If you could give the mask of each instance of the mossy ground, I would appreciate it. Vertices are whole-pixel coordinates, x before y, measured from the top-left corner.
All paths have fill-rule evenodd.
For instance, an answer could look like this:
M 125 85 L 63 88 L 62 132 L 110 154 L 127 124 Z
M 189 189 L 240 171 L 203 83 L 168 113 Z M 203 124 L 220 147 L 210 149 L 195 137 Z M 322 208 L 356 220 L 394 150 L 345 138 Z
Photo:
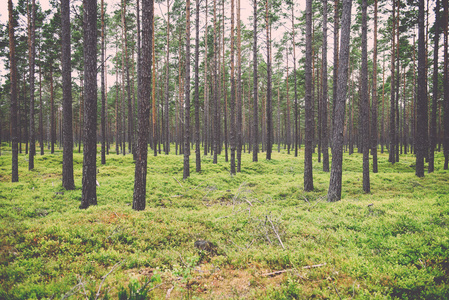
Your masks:
M 182 156 L 168 155 L 148 156 L 147 208 L 140 212 L 132 211 L 134 167 L 131 155 L 109 154 L 106 165 L 101 165 L 98 156 L 98 205 L 84 210 L 79 209 L 81 194 L 82 154 L 74 153 L 75 191 L 64 191 L 61 184 L 62 152 L 36 156 L 35 169 L 28 172 L 27 155 L 19 155 L 20 183 L 11 183 L 11 157 L 4 144 L 0 158 L 0 299 L 60 298 L 65 295 L 77 299 L 94 298 L 104 277 L 116 264 L 122 262 L 105 278 L 98 298 L 114 298 L 132 290 L 137 291 L 150 278 L 148 297 L 159 299 L 169 298 L 216 299 L 301 299 L 306 298 L 357 299 L 412 298 L 449 299 L 449 172 L 442 170 L 443 154 L 437 153 L 436 172 L 419 179 L 414 174 L 414 155 L 402 155 L 400 162 L 390 165 L 387 153 L 379 155 L 379 174 L 371 174 L 371 194 L 364 194 L 362 190 L 362 158 L 360 154 L 344 155 L 343 200 L 332 204 L 325 201 L 329 179 L 314 153 L 313 166 L 315 191 L 308 193 L 303 192 L 303 151 L 297 159 L 284 151 L 274 152 L 272 161 L 266 161 L 264 152 L 257 163 L 251 162 L 252 155 L 244 153 L 241 173 L 231 176 L 223 155 L 219 157 L 219 164 L 213 165 L 211 157 L 202 157 L 202 173 L 194 171 L 194 156 L 191 156 L 191 177 L 182 181 Z M 217 253 L 210 254 L 193 248 L 197 239 L 209 240 L 217 246 Z M 279 270 L 286 271 L 278 274 L 266 275 Z M 302 268 L 320 264 L 317 268 Z

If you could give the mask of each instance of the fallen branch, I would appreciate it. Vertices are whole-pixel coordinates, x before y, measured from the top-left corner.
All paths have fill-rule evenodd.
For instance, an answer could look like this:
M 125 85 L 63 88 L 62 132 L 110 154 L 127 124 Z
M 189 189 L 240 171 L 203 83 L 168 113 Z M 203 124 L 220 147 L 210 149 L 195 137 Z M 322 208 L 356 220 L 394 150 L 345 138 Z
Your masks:
M 270 223 L 275 234 L 276 234 L 277 238 L 280 243 L 280 244 L 285 251 L 285 248 L 281 239 L 275 227 L 274 226 L 274 225 L 271 220 L 271 218 L 268 218 L 268 220 Z
M 106 279 L 116 268 L 122 264 L 126 260 L 122 260 L 122 261 L 114 265 L 112 269 L 104 276 L 103 277 L 103 278 L 99 286 L 99 288 L 96 294 L 95 300 L 97 300 L 100 295 L 101 288 L 103 284 Z
M 327 265 L 327 263 L 324 263 L 320 264 L 312 265 L 301 267 L 304 269 L 310 269 L 315 268 L 322 267 L 326 265 Z
M 340 300 L 342 299 L 333 281 L 332 283 L 337 294 Z
M 273 276 L 285 273 L 290 271 L 293 269 L 285 269 L 287 270 L 274 271 L 274 272 L 262 274 L 262 276 Z
M 174 177 L 173 177 L 178 183 L 183 189 L 183 185 L 179 182 L 181 181 L 179 181 Z

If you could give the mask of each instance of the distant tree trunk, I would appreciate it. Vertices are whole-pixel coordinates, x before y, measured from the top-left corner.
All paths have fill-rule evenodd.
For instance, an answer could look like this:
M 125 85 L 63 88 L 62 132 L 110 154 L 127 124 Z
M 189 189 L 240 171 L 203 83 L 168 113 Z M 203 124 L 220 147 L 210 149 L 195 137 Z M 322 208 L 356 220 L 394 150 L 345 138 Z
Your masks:
M 385 126 L 384 121 L 385 115 L 384 110 L 385 112 L 385 61 L 383 58 L 383 62 L 382 81 L 382 107 L 381 126 L 381 153 L 384 153 L 385 135 Z
M 238 59 L 237 66 L 237 122 L 236 126 L 237 130 L 237 172 L 241 172 L 241 165 L 242 143 L 242 137 L 243 133 L 242 126 L 242 83 L 241 72 L 242 74 L 241 65 L 242 65 L 241 58 L 241 25 L 240 12 L 241 8 L 240 4 L 240 0 L 237 0 L 237 61 Z
M 214 151 L 213 158 L 213 163 L 217 165 L 218 156 L 217 158 L 219 147 L 219 125 L 218 127 L 219 119 L 219 115 L 218 108 L 219 110 L 218 87 L 218 56 L 217 51 L 219 51 L 218 47 L 217 26 L 217 15 L 216 10 L 217 12 L 216 1 L 218 0 L 214 0 L 214 55 L 214 80 L 213 84 L 214 104 L 214 136 L 213 153 Z
M 253 163 L 258 161 L 259 144 L 258 137 L 258 73 L 257 68 L 258 70 L 257 51 L 257 1 L 253 0 L 253 7 L 254 11 L 253 16 L 253 144 L 252 150 L 253 152 Z
M 312 162 L 313 140 L 313 130 L 312 89 L 312 0 L 306 0 L 306 52 L 305 75 L 305 143 L 304 166 L 304 191 L 313 191 L 313 185 Z
M 377 152 L 378 138 L 378 104 L 377 81 L 377 24 L 378 4 L 376 0 L 374 2 L 374 35 L 373 58 L 373 65 L 372 98 L 372 102 L 371 131 L 372 129 L 371 136 L 371 142 L 373 161 L 373 173 L 377 173 L 378 171 Z
M 42 72 L 40 64 L 39 67 L 39 134 L 40 154 L 44 156 L 44 138 L 43 119 L 43 110 L 42 91 Z
M 448 170 L 449 160 L 449 68 L 448 63 L 449 65 L 448 40 L 449 39 L 448 32 L 448 14 L 449 16 L 448 9 L 448 2 L 443 0 L 444 10 L 444 23 L 443 21 L 444 27 L 444 106 L 443 104 L 444 112 L 444 119 L 443 123 L 444 131 L 443 141 L 444 157 L 445 157 L 444 164 L 444 170 Z
M 323 34 L 322 67 L 322 101 L 321 110 L 322 114 L 321 119 L 321 133 L 322 137 L 321 139 L 322 143 L 323 163 L 323 172 L 329 172 L 329 164 L 328 141 L 328 127 L 327 123 L 328 117 L 327 113 L 328 99 L 328 85 L 327 62 L 327 20 L 328 4 L 327 0 L 323 0 Z
M 289 87 L 289 68 L 288 61 L 289 63 L 288 51 L 288 47 L 286 47 L 286 94 L 287 102 L 286 123 L 286 129 L 285 127 L 286 135 L 286 141 L 285 141 L 287 145 L 287 153 L 290 154 L 291 140 L 291 133 L 290 122 L 291 124 L 290 115 L 290 108 Z M 278 118 L 280 118 L 280 113 L 278 110 Z
M 368 83 L 368 70 L 367 37 L 368 26 L 367 25 L 367 0 L 362 0 L 362 43 L 361 47 L 362 53 L 362 62 L 361 71 L 362 75 L 361 82 L 361 102 L 362 127 L 363 139 L 362 143 L 363 151 L 363 189 L 365 193 L 370 193 L 369 160 L 370 139 L 369 128 L 369 106 Z
M 104 0 L 101 0 L 101 61 L 101 106 L 101 160 L 101 164 L 106 164 L 106 111 L 105 107 L 106 103 L 105 88 L 105 33 L 104 10 Z
M 184 162 L 183 179 L 187 179 L 190 175 L 189 159 L 190 153 L 190 0 L 186 0 L 186 51 L 185 74 L 185 87 L 184 85 L 185 93 L 185 105 L 184 134 Z
M 70 0 L 61 0 L 61 11 L 62 45 L 61 58 L 62 56 L 63 104 L 63 144 L 64 142 L 63 151 L 63 177 L 62 181 L 63 187 L 67 190 L 72 190 L 75 188 L 73 170 L 73 142 L 72 119 L 72 104 L 71 81 L 71 54 L 70 21 Z
M 50 64 L 50 99 L 51 111 L 50 120 L 51 124 L 50 128 L 51 132 L 51 154 L 54 154 L 54 145 L 56 142 L 56 126 L 55 113 L 54 92 L 53 68 L 52 63 L 50 63 Z
M 142 0 L 142 31 L 142 55 L 140 63 L 141 74 L 138 95 L 138 139 L 136 152 L 135 177 L 133 199 L 133 210 L 144 210 L 146 203 L 146 183 L 147 169 L 149 116 L 150 109 L 148 99 L 150 98 L 151 82 L 152 42 L 153 32 L 152 23 L 153 25 L 154 0 Z
M 235 175 L 236 171 L 235 155 L 236 145 L 236 139 L 235 116 L 235 76 L 234 61 L 235 43 L 234 32 L 235 28 L 234 21 L 234 0 L 231 0 L 231 43 L 230 47 L 231 47 L 230 51 L 231 57 L 230 56 L 231 64 L 231 96 L 230 111 L 231 109 L 230 116 L 230 148 L 231 152 L 230 157 L 231 161 L 230 162 L 230 173 Z
M 344 121 L 348 73 L 348 66 L 350 42 L 350 34 L 351 12 L 352 0 L 343 0 L 343 8 L 341 26 L 341 38 L 339 60 L 338 78 L 337 99 L 335 110 L 332 150 L 332 162 L 329 187 L 327 198 L 330 203 L 341 199 L 342 179 L 342 165 L 343 143 Z
M 30 85 L 30 140 L 29 163 L 28 168 L 30 170 L 34 169 L 34 158 L 36 150 L 35 147 L 35 120 L 34 116 L 35 96 L 34 97 L 35 89 L 35 34 L 36 9 L 35 0 L 32 0 L 31 14 L 30 18 L 30 25 L 28 26 L 29 32 L 28 31 L 29 41 L 29 67 L 30 79 L 29 77 Z
M 200 0 L 196 0 L 196 9 L 195 32 L 196 36 L 195 41 L 195 141 L 196 147 L 195 145 L 196 163 L 196 172 L 200 172 L 201 170 L 200 135 L 200 118 L 199 95 L 199 43 L 200 41 L 199 36 L 199 32 Z
M 170 48 L 169 50 L 170 42 L 170 2 L 171 1 L 167 0 L 167 30 L 166 35 L 167 33 L 166 52 L 166 61 L 165 94 L 164 120 L 165 122 L 165 145 L 164 149 L 167 156 L 170 151 L 170 134 L 169 111 L 169 74 L 170 52 Z
M 297 85 L 296 66 L 296 51 L 295 36 L 296 34 L 294 20 L 295 20 L 294 9 L 294 2 L 292 2 L 292 10 L 291 14 L 292 22 L 292 32 L 293 54 L 293 68 L 294 84 L 294 88 L 295 96 L 294 101 L 295 109 L 294 107 L 295 113 L 295 126 L 294 137 L 295 157 L 299 156 L 298 155 L 298 147 L 300 147 L 300 113 L 298 103 Z
M 79 130 L 79 138 L 78 153 L 81 153 L 81 146 L 83 138 L 83 127 L 84 129 L 83 123 L 83 119 L 84 97 L 84 74 L 82 70 L 80 73 L 80 83 L 79 112 L 79 125 L 80 123 Z
M 425 44 L 424 21 L 424 0 L 419 0 L 418 27 L 418 90 L 417 113 L 417 120 L 420 125 L 418 126 L 416 140 L 416 167 L 415 174 L 419 177 L 424 177 L 424 159 L 426 155 L 427 145 L 427 95 L 427 90 L 425 76 L 426 78 L 425 69 Z
M 334 0 L 334 36 L 333 67 L 333 98 L 332 127 L 332 135 L 334 129 L 335 111 L 337 100 L 338 73 L 339 59 L 338 55 L 339 49 L 339 19 L 338 8 L 339 0 Z
M 439 39 L 440 31 L 440 1 L 436 0 L 435 15 L 435 21 L 434 50 L 434 59 L 433 82 L 433 94 L 431 122 L 430 137 L 430 149 L 429 154 L 428 173 L 432 173 L 434 170 L 434 153 L 436 145 L 436 130 L 437 114 L 438 88 L 438 72 L 439 74 L 438 65 Z
M 157 60 L 155 53 L 155 36 L 154 21 L 152 24 L 152 45 L 151 49 L 152 53 L 152 94 L 151 98 L 152 100 L 152 130 L 153 150 L 153 154 L 156 158 L 157 155 L 158 137 L 158 127 L 157 117 L 156 94 L 156 58 Z
M 205 25 L 204 42 L 205 46 L 204 55 L 204 80 L 203 78 L 204 84 L 204 112 L 203 127 L 204 155 L 206 156 L 208 153 L 211 140 L 210 137 L 211 125 L 213 125 L 209 122 L 210 114 L 210 108 L 208 88 L 208 29 L 208 1 L 206 0 L 205 5 Z
M 14 24 L 12 0 L 8 0 L 9 24 L 9 44 L 10 54 L 9 52 L 10 68 L 11 93 L 10 102 L 11 100 L 10 111 L 11 116 L 10 119 L 11 137 L 12 147 L 12 182 L 19 182 L 18 167 L 18 146 L 17 123 L 17 70 L 15 52 Z
M 84 86 L 85 90 L 84 113 L 84 127 L 83 168 L 81 209 L 85 209 L 92 205 L 97 205 L 96 184 L 96 138 L 97 116 L 97 29 L 96 24 L 97 16 L 96 12 L 97 6 L 97 0 L 83 0 L 84 12 L 83 23 L 84 47 Z
M 272 82 L 271 52 L 270 29 L 269 8 L 269 0 L 266 0 L 266 27 L 267 49 L 267 85 L 266 108 L 266 123 L 267 127 L 266 134 L 267 132 L 266 151 L 266 159 L 271 161 L 272 146 L 273 142 L 272 139 L 273 135 L 272 108 Z
M 393 20 L 392 25 L 393 29 L 392 36 L 391 62 L 391 74 L 390 87 L 391 85 L 390 94 L 390 117 L 389 134 L 390 142 L 389 140 L 390 145 L 389 150 L 389 160 L 393 165 L 396 161 L 396 155 L 395 157 L 396 150 L 395 139 L 396 135 L 395 128 L 396 124 L 395 119 L 395 48 L 396 50 L 395 41 L 395 32 L 396 28 L 395 13 L 395 0 L 392 0 L 392 4 L 393 10 L 392 9 L 393 16 Z

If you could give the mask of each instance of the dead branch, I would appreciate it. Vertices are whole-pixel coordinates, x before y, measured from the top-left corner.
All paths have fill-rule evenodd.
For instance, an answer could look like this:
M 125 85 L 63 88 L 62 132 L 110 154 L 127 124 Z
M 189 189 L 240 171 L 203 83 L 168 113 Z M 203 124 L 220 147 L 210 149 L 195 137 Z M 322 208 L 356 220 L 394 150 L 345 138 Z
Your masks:
M 340 300 L 342 299 L 333 281 L 332 283 L 337 294 Z
M 103 277 L 103 278 L 99 286 L 99 288 L 96 294 L 95 300 L 97 300 L 100 295 L 101 288 L 104 282 L 109 275 L 119 266 L 124 263 L 125 260 L 122 260 L 122 261 L 114 265 L 112 269 L 104 276 Z
M 287 270 L 274 271 L 274 272 L 262 274 L 262 276 L 268 277 L 269 275 L 270 277 L 273 276 L 285 273 L 290 271 L 293 269 L 285 269 Z
M 326 265 L 327 265 L 327 263 L 324 263 L 320 264 L 305 266 L 301 267 L 304 269 L 310 269 L 315 268 L 322 267 Z
M 285 248 L 281 239 L 275 227 L 274 226 L 274 225 L 271 220 L 271 218 L 268 218 L 268 220 L 270 223 L 274 232 L 275 233 L 280 244 L 285 251 Z
M 183 185 L 179 182 L 181 181 L 179 181 L 174 177 L 173 177 L 178 183 L 183 189 Z

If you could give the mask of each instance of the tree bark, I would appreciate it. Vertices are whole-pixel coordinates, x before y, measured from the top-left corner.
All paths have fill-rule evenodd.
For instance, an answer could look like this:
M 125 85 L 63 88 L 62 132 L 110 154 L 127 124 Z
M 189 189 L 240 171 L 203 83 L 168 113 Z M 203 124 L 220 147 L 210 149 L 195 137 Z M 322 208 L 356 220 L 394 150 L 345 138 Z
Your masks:
M 135 177 L 133 199 L 133 210 L 144 210 L 146 203 L 146 185 L 147 169 L 149 116 L 150 109 L 148 99 L 150 98 L 151 84 L 152 41 L 152 30 L 154 7 L 154 0 L 142 0 L 142 31 L 142 43 L 141 72 L 138 94 L 138 139 L 136 152 Z
M 368 28 L 367 23 L 367 0 L 362 0 L 362 59 L 362 64 L 361 69 L 362 74 L 361 83 L 361 99 L 362 103 L 361 107 L 362 125 L 361 123 L 362 128 L 363 138 L 362 144 L 363 150 L 363 189 L 365 193 L 370 193 L 369 158 L 370 141 L 369 126 L 369 106 L 368 83 L 368 74 L 367 33 Z
M 321 119 L 321 138 L 323 158 L 323 172 L 329 172 L 329 163 L 328 140 L 328 127 L 327 123 L 328 117 L 327 111 L 328 103 L 328 93 L 327 54 L 327 20 L 328 4 L 327 0 L 323 0 L 323 34 L 322 67 L 322 101 L 321 110 L 322 114 Z
M 184 134 L 184 158 L 183 179 L 187 179 L 190 175 L 189 157 L 190 155 L 190 0 L 186 0 L 186 50 L 185 73 L 185 84 L 184 88 L 185 94 L 185 105 Z
M 373 161 L 373 173 L 377 173 L 378 171 L 377 151 L 378 139 L 377 140 L 378 132 L 378 104 L 377 81 L 377 25 L 378 17 L 377 19 L 378 11 L 378 5 L 377 0 L 374 0 L 374 29 L 373 62 L 373 77 L 372 86 L 373 84 L 372 91 L 372 102 L 371 131 L 372 129 L 371 136 L 371 142 Z
M 63 104 L 63 144 L 64 142 L 63 151 L 63 177 L 62 181 L 63 187 L 67 190 L 72 190 L 75 188 L 73 170 L 73 142 L 72 119 L 72 104 L 71 81 L 71 59 L 70 18 L 70 0 L 61 0 L 61 11 L 62 45 L 61 58 L 62 56 Z
M 444 112 L 443 131 L 443 140 L 444 164 L 444 170 L 448 170 L 449 160 L 449 65 L 448 38 L 449 40 L 448 31 L 448 20 L 449 22 L 448 2 L 443 0 L 444 10 L 444 23 L 443 21 L 444 27 L 444 103 L 443 108 Z
M 83 168 L 81 209 L 85 209 L 92 205 L 97 205 L 96 184 L 96 138 L 97 116 L 97 29 L 96 24 L 97 16 L 96 12 L 97 6 L 97 0 L 83 0 L 84 12 L 83 24 L 84 46 L 84 87 L 85 91 L 84 112 L 84 127 Z
M 434 59 L 433 82 L 433 94 L 431 122 L 430 137 L 430 145 L 428 169 L 428 173 L 432 173 L 434 170 L 434 153 L 436 145 L 436 132 L 437 112 L 438 90 L 438 58 L 440 27 L 439 23 L 440 19 L 440 1 L 436 0 L 435 15 L 435 24 L 434 26 L 435 30 L 434 41 Z
M 196 172 L 201 172 L 201 163 L 200 142 L 200 118 L 199 95 L 199 41 L 200 43 L 199 34 L 199 25 L 200 19 L 199 21 L 200 11 L 200 0 L 196 0 L 196 10 L 195 31 L 196 35 L 195 40 L 195 142 L 196 168 Z
M 424 0 L 419 0 L 418 25 L 418 90 L 417 113 L 417 120 L 420 125 L 417 127 L 416 145 L 416 165 L 415 174 L 419 177 L 424 177 L 424 159 L 426 155 L 427 143 L 427 93 L 425 67 L 425 44 L 424 21 Z
M 10 121 L 12 149 L 12 182 L 19 182 L 18 165 L 18 146 L 17 123 L 17 70 L 15 52 L 14 22 L 13 13 L 13 9 L 12 0 L 8 0 L 9 24 L 9 47 L 10 51 L 9 55 L 10 63 L 10 82 L 11 80 L 10 115 L 11 113 Z
M 267 85 L 266 108 L 266 124 L 267 128 L 266 129 L 267 138 L 266 145 L 266 159 L 271 160 L 272 147 L 273 141 L 272 142 L 273 133 L 272 110 L 272 78 L 271 55 L 270 25 L 269 10 L 269 0 L 266 0 L 266 28 L 267 50 Z
M 105 84 L 105 33 L 104 10 L 104 0 L 101 0 L 101 105 L 102 103 L 101 110 L 101 164 L 106 164 L 106 112 L 105 105 L 106 107 Z
M 254 8 L 253 15 L 253 125 L 253 139 L 252 143 L 253 145 L 252 149 L 253 153 L 253 163 L 258 161 L 259 144 L 258 137 L 258 76 L 257 45 L 257 1 L 253 0 L 253 10 Z
M 337 201 L 341 199 L 342 179 L 342 165 L 343 143 L 344 122 L 346 94 L 347 92 L 348 66 L 350 42 L 351 7 L 352 5 L 352 0 L 343 0 L 343 8 L 341 24 L 341 38 L 339 60 L 338 78 L 337 97 L 335 108 L 334 128 L 333 132 L 332 153 L 332 161 L 330 179 L 329 188 L 327 197 L 329 202 Z
M 30 79 L 29 77 L 30 85 L 30 124 L 30 140 L 29 163 L 28 168 L 30 170 L 34 169 L 34 157 L 36 152 L 35 145 L 35 118 L 34 116 L 35 112 L 34 108 L 35 104 L 35 58 L 35 31 L 36 13 L 36 9 L 35 0 L 32 0 L 31 11 L 30 18 L 29 16 L 30 23 L 28 27 L 29 31 L 28 33 L 29 39 L 29 68 Z
M 395 157 L 396 150 L 395 139 L 396 135 L 395 128 L 396 124 L 395 119 L 395 48 L 396 50 L 395 41 L 395 32 L 396 28 L 395 13 L 395 0 L 392 0 L 392 4 L 393 10 L 392 9 L 393 16 L 393 20 L 392 25 L 393 29 L 392 36 L 391 62 L 391 74 L 390 87 L 391 85 L 390 94 L 390 111 L 389 134 L 390 139 L 389 144 L 390 144 L 389 151 L 389 160 L 393 165 L 396 161 L 396 155 Z
M 305 141 L 304 174 L 304 188 L 305 192 L 313 190 L 312 158 L 313 144 L 313 130 L 312 89 L 312 0 L 306 0 L 306 52 L 305 75 Z
M 230 51 L 231 69 L 231 87 L 230 120 L 230 173 L 235 175 L 236 171 L 235 151 L 236 149 L 236 138 L 235 115 L 235 70 L 234 66 L 235 46 L 235 40 L 234 33 L 235 29 L 234 20 L 234 0 L 231 0 L 231 43 L 230 47 L 231 47 Z

